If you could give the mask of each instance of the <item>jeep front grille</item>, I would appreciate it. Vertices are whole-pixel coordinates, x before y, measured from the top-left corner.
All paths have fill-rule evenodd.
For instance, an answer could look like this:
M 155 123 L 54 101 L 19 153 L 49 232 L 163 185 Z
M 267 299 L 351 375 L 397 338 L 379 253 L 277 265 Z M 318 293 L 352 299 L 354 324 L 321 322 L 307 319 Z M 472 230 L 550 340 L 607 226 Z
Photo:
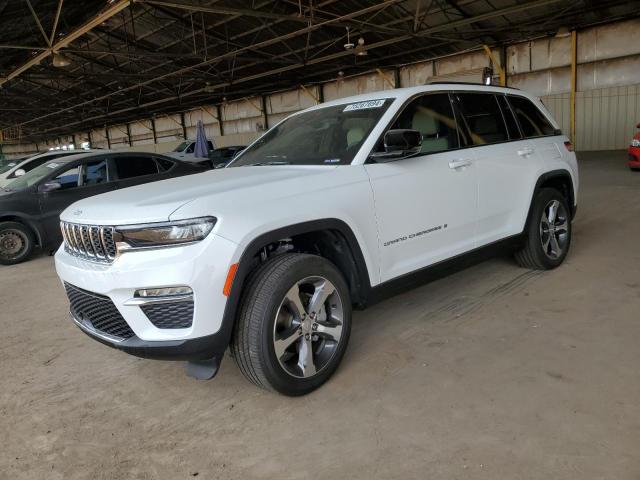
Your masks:
M 114 238 L 114 228 L 106 226 L 98 226 L 61 222 L 61 229 L 64 240 L 65 250 L 71 254 L 88 260 L 107 263 L 114 262 L 117 253 Z

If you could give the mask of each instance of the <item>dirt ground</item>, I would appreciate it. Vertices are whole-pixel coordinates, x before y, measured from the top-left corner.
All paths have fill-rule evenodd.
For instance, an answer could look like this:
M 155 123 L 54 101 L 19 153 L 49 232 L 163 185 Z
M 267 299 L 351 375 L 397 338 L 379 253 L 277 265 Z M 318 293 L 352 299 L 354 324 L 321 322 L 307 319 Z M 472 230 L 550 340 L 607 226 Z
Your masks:
M 136 359 L 90 340 L 68 320 L 66 298 L 55 274 L 52 257 L 40 256 L 25 264 L 0 269 L 0 479 L 308 479 L 542 479 L 640 479 L 640 174 L 627 171 L 624 152 L 602 152 L 581 157 L 582 189 L 572 248 L 565 264 L 555 271 L 542 273 L 519 269 L 509 258 L 496 258 L 403 294 L 355 315 L 351 343 L 339 371 L 327 385 L 307 397 L 292 399 L 261 391 L 244 380 L 232 360 L 226 357 L 215 381 L 201 382 L 185 377 L 183 364 Z

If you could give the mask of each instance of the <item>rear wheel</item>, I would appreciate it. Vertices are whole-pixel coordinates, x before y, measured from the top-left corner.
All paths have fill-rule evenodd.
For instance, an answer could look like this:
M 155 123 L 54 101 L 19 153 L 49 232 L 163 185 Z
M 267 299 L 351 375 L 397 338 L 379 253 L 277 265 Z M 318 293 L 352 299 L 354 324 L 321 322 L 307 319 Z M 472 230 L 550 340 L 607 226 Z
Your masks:
M 27 259 L 33 250 L 34 244 L 33 237 L 30 230 L 23 224 L 16 222 L 2 222 L 0 225 L 0 264 L 7 265 L 11 265 L 19 263 Z
M 550 188 L 544 188 L 538 192 L 534 199 L 531 215 L 527 229 L 527 239 L 523 248 L 515 254 L 516 261 L 522 266 L 528 268 L 542 270 L 555 268 L 563 262 L 570 248 L 572 227 L 569 206 L 564 196 L 557 190 Z
M 349 290 L 339 270 L 330 262 L 322 257 L 304 254 L 286 254 L 269 260 L 255 272 L 243 297 L 231 347 L 233 357 L 244 375 L 256 385 L 287 395 L 302 395 L 310 392 L 328 380 L 340 363 L 348 342 L 351 324 L 351 308 Z

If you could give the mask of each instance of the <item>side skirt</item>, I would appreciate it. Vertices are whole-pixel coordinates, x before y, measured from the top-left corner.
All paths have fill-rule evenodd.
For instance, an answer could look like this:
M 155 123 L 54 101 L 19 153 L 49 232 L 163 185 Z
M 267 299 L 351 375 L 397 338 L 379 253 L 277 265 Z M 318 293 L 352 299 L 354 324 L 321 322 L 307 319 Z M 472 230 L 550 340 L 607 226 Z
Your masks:
M 520 233 L 456 256 L 421 269 L 384 282 L 370 289 L 365 307 L 367 307 L 401 293 L 465 269 L 501 254 L 512 252 L 522 246 L 526 238 L 524 233 Z

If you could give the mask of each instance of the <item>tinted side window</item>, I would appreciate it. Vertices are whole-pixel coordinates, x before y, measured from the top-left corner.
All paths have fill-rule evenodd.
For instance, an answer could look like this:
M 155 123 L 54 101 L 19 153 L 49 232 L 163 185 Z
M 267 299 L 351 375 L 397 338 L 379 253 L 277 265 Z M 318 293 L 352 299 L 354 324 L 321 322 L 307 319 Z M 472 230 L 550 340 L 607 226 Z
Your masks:
M 509 95 L 509 102 L 519 122 L 522 131 L 525 138 L 536 137 L 550 135 L 554 135 L 555 129 L 540 110 L 529 100 L 523 97 L 513 96 Z
M 509 136 L 511 140 L 516 140 L 523 138 L 519 130 L 517 122 L 513 113 L 504 95 L 497 95 L 498 102 L 502 111 L 504 119 L 506 123 Z
M 194 153 L 195 145 L 195 143 L 191 143 L 185 151 L 185 153 L 189 154 L 190 153 Z
M 214 146 L 213 148 L 213 143 L 211 141 L 207 141 L 208 148 L 209 150 L 213 150 Z
M 462 116 L 465 122 L 471 137 L 471 142 L 475 145 L 482 145 L 503 142 L 508 140 L 508 136 L 505 124 L 496 98 L 494 94 L 472 93 L 459 93 L 458 96 L 462 111 Z
M 130 156 L 119 156 L 114 159 L 117 173 L 119 179 L 124 179 L 153 174 L 158 173 L 158 167 L 152 157 Z
M 26 172 L 28 172 L 52 159 L 50 158 L 52 157 L 46 157 L 44 158 L 40 158 L 28 163 L 28 164 L 22 167 L 25 171 Z
M 62 190 L 74 188 L 78 186 L 79 174 L 79 167 L 74 167 L 58 175 L 53 181 L 60 183 L 61 187 L 62 188 L 58 190 Z
M 423 95 L 409 103 L 390 129 L 411 129 L 419 131 L 422 135 L 422 146 L 421 153 L 434 153 L 459 148 L 457 126 L 448 94 L 444 93 Z
M 108 182 L 107 159 L 96 161 L 89 163 L 84 166 L 83 185 L 94 185 Z
M 174 166 L 174 162 L 161 158 L 156 158 L 157 163 L 158 161 L 159 168 L 161 172 L 165 172 L 169 170 Z

